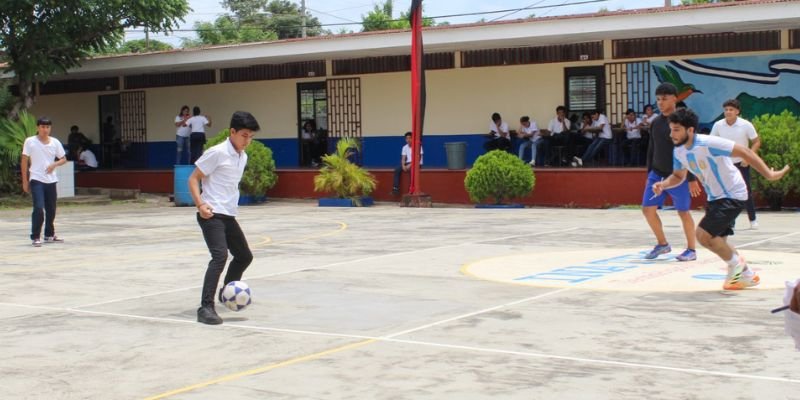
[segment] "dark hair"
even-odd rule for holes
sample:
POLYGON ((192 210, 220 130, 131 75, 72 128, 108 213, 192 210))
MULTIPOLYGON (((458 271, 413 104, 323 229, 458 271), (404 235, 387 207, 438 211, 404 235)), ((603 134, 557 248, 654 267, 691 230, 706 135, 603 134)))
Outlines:
POLYGON ((52 124, 51 120, 47 117, 41 117, 37 119, 37 126, 51 126, 52 124))
POLYGON ((673 95, 677 96, 677 89, 673 84, 666 82, 661 84, 656 88, 656 92, 655 92, 657 96, 662 95, 673 95))
POLYGON ((635 114, 635 111, 634 110, 629 108, 628 110, 627 108, 626 115, 632 114, 635 114))
POLYGON ((305 127, 309 125, 311 126, 311 130, 313 131, 317 129, 316 128, 315 121, 310 119, 305 121, 302 128, 305 130, 305 127))
POLYGON ((589 112, 585 112, 581 115, 581 119, 584 119, 588 117, 589 118, 591 118, 592 113, 591 115, 589 112))
POLYGON ((697 129, 698 123, 698 117, 696 113, 692 110, 688 108, 678 108, 675 112, 671 113, 668 118, 670 123, 681 124, 685 129, 692 128, 697 129))
POLYGON ((529 120, 531 119, 527 116, 523 116, 520 118, 520 122, 523 123, 531 121, 529 120))
POLYGON ((71 132, 72 131, 75 130, 73 131, 78 131, 79 129, 80 128, 76 125, 74 125, 70 127, 71 132))
POLYGON ((560 105, 556 108, 556 112, 562 111, 566 112, 566 107, 562 105, 560 105))
POLYGON ((187 105, 183 105, 180 109, 178 115, 182 115, 184 110, 190 110, 189 106, 187 105))
POLYGON ((730 100, 726 100, 723 104, 723 107, 731 107, 735 108, 740 111, 741 111, 741 105, 739 101, 735 99, 728 99, 730 100))
POLYGON ((500 115, 501 114, 494 112, 491 117, 492 121, 497 122, 497 121, 502 119, 500 115))
POLYGON ((601 113, 599 110, 595 109, 596 110, 592 110, 590 113, 590 115, 598 114, 602 114, 601 113))
POLYGON ((407 137, 412 136, 412 132, 408 131, 410 132, 406 132, 404 135, 404 137, 407 137))
POLYGON ((675 106, 677 108, 687 108, 687 106, 685 102, 683 101, 678 101, 675 106))
POLYGON ((649 107, 652 111, 653 109, 653 105, 651 104, 646 104, 643 109, 643 112, 646 112, 649 107))
POLYGON ((260 131, 260 127, 257 121, 251 113, 244 111, 237 111, 233 113, 231 118, 230 127, 235 130, 248 129, 254 132, 260 131))
POLYGON ((199 107, 198 106, 194 106, 193 109, 193 116, 195 116, 200 115, 201 111, 199 107))

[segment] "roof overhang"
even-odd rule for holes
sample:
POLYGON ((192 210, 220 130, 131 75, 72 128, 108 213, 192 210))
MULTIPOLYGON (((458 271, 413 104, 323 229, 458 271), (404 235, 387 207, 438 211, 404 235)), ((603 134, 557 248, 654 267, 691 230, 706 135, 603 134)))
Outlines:
MULTIPOLYGON (((730 32, 741 32, 793 28, 800 27, 800 1, 747 1, 701 6, 661 8, 509 21, 496 23, 447 26, 425 29, 424 34, 425 52, 441 52, 513 47, 552 45, 602 40, 730 32)), ((70 71, 68 78, 80 78, 247 66, 261 64, 274 64, 324 59, 339 59, 409 54, 411 40, 410 31, 392 31, 351 34, 194 49, 183 49, 156 53, 101 57, 85 61, 81 67, 70 71)))

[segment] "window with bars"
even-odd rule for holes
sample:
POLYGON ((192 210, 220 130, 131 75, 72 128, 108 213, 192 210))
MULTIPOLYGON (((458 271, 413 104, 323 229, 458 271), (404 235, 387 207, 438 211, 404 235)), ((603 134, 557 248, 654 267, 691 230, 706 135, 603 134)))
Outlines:
POLYGON ((271 64, 257 65, 245 67, 227 68, 221 70, 221 82, 224 83, 249 81, 315 77, 326 77, 326 67, 324 59, 318 61, 300 62, 280 64, 271 64))
MULTIPOLYGON (((337 60, 333 60, 333 75, 359 75, 377 73, 383 73, 409 71, 411 70, 411 61, 409 55, 397 56, 370 57, 353 59, 337 60)), ((425 54, 425 59, 424 61, 426 70, 450 69, 455 67, 454 53, 450 52, 443 53, 433 53, 425 54)))
POLYGON ((566 95, 565 104, 570 113, 578 113, 595 110, 599 110, 604 103, 604 97, 603 93, 604 83, 604 69, 601 65, 597 67, 587 67, 565 68, 565 93, 566 95))
POLYGON ((159 87, 180 86, 193 85, 212 84, 216 83, 216 70, 205 70, 189 71, 153 74, 129 75, 124 77, 125 89, 138 89, 159 87))
POLYGON ((596 60, 603 59, 603 49, 602 42, 590 42, 561 45, 494 49, 467 51, 462 52, 462 68, 504 65, 513 65, 543 63, 596 60))
POLYGON ((119 90, 119 79, 116 77, 111 77, 107 78, 87 79, 62 80, 58 81, 50 81, 39 85, 39 91, 40 95, 47 95, 73 93, 111 91, 119 90))
POLYGON ((617 40, 612 41, 613 55, 614 59, 699 54, 706 54, 774 50, 779 50, 781 46, 780 31, 758 31, 736 33, 732 32, 708 34, 627 39, 617 40))
POLYGON ((791 29, 793 30, 789 30, 789 48, 794 49, 800 48, 800 29, 791 29))

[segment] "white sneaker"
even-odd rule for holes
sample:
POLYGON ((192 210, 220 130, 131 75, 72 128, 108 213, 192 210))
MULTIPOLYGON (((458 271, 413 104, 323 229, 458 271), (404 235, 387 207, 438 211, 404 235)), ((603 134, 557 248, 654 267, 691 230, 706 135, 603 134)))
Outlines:
POLYGON ((750 222, 750 229, 755 230, 757 230, 759 226, 758 222, 755 220, 751 221, 750 222))
POLYGON ((746 262, 741 258, 736 267, 732 267, 728 266, 728 272, 723 287, 724 290, 740 290, 751 287, 757 286, 760 282, 759 276, 753 271, 748 269, 746 262))
POLYGON ((576 164, 578 165, 576 166, 583 166, 583 162, 582 159, 576 156, 572 158, 574 159, 573 165, 576 164))
POLYGON ((528 163, 530 166, 535 166, 535 162, 533 161, 532 161, 528 163))

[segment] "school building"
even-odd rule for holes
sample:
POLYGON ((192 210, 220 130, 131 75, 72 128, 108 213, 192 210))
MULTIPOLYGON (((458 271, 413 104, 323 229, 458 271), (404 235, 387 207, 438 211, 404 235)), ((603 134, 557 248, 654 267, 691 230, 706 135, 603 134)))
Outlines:
MULTIPOLYGON (((800 116, 800 1, 750 1, 668 7, 425 28, 424 33, 427 92, 427 109, 423 141, 424 150, 423 189, 439 201, 468 202, 463 186, 464 171, 446 171, 445 142, 467 142, 467 165, 481 155, 492 112, 499 112, 514 130, 521 115, 528 115, 544 129, 560 104, 574 114, 599 108, 614 125, 620 123, 628 107, 640 112, 655 100, 654 89, 661 82, 671 82, 679 88, 681 100, 700 113, 702 128, 721 118, 723 100, 737 97, 742 103, 745 117, 789 109, 800 116)), ((107 170, 77 176, 80 186, 130 186, 152 191, 171 192, 171 168, 175 161, 175 117, 182 105, 198 106, 214 120, 209 137, 227 126, 231 114, 238 109, 252 112, 263 126, 258 138, 273 150, 281 181, 268 195, 283 197, 314 197, 310 183, 316 170, 306 167, 299 134, 303 122, 311 120, 327 138, 354 137, 362 139, 361 163, 379 178, 376 199, 387 199, 391 186, 390 168, 399 164, 404 132, 410 130, 411 112, 410 71, 410 31, 384 31, 95 58, 66 74, 38 85, 34 114, 48 116, 54 121, 54 135, 65 142, 70 125, 76 125, 97 144, 107 170), (111 147, 112 132, 123 145, 111 147)), ((537 186, 527 204, 590 206, 639 203, 645 175, 641 168, 537 168, 537 186)))

